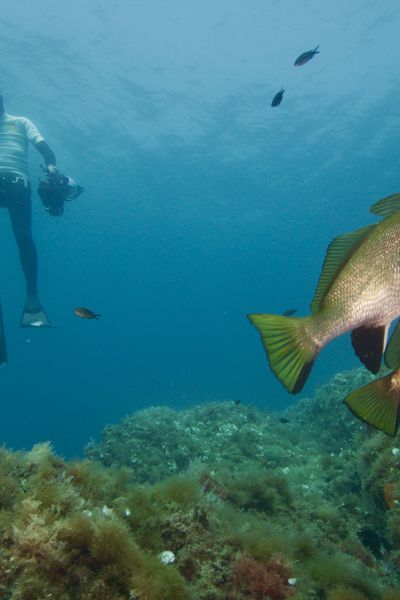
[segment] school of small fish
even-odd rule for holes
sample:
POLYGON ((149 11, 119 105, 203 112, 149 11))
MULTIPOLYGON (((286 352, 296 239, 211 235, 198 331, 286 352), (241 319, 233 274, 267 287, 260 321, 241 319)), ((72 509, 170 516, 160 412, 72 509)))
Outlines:
MULTIPOLYGON (((294 66, 301 66, 305 64, 311 60, 315 55, 319 53, 319 45, 312 50, 309 50, 304 52, 297 57, 294 63, 294 66)), ((271 107, 276 107, 280 105, 282 101, 285 90, 282 86, 280 91, 275 94, 271 102, 271 107)))

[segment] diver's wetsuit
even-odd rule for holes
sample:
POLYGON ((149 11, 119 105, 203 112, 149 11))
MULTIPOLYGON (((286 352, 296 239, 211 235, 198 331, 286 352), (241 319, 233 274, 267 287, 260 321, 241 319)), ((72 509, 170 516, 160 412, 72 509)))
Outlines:
POLYGON ((37 251, 32 237, 31 218, 31 191, 30 184, 25 182, 22 178, 18 179, 4 176, 0 176, 0 207, 4 207, 8 209, 15 239, 18 246, 20 259, 26 282, 27 290, 27 294, 37 295, 37 251))
POLYGON ((31 220, 31 187, 27 176, 28 164, 28 145, 30 141, 41 154, 45 160, 46 166, 55 165, 56 160, 54 154, 40 133, 31 121, 23 117, 15 117, 4 112, 2 96, 0 92, 0 206, 8 209, 14 234, 19 250, 20 261, 26 281, 27 295, 22 321, 22 326, 46 326, 50 325, 37 297, 37 253, 32 235, 31 220))

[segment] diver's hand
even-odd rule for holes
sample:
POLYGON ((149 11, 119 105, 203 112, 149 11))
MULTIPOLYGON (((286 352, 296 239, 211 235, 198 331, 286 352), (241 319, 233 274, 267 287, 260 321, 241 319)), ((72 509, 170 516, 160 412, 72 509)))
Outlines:
POLYGON ((50 176, 54 176, 59 174, 59 172, 56 166, 52 164, 50 164, 46 166, 46 171, 50 176))

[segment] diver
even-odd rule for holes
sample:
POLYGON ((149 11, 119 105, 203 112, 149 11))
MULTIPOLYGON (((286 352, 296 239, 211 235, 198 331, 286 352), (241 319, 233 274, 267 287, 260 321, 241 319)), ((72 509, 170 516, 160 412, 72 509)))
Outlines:
POLYGON ((27 297, 22 313, 21 322, 21 327, 50 327, 51 324, 38 298, 37 283, 37 252, 32 235, 31 220, 31 187, 28 177, 28 143, 32 143, 42 156, 45 162, 45 171, 50 175, 58 173, 56 166, 56 156, 33 123, 25 117, 9 115, 5 110, 3 94, 0 90, 0 207, 7 208, 9 213, 13 232, 19 251, 20 260, 26 283, 27 297))

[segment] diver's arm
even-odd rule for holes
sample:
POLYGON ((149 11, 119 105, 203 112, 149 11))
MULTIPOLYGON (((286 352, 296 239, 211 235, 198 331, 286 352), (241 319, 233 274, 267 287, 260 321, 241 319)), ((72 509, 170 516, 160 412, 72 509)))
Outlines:
POLYGON ((56 163, 56 158, 54 153, 49 146, 46 141, 42 140, 36 144, 36 148, 40 153, 44 159, 47 168, 51 166, 55 167, 56 163))

